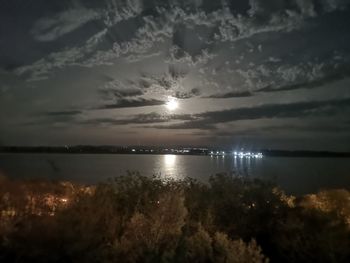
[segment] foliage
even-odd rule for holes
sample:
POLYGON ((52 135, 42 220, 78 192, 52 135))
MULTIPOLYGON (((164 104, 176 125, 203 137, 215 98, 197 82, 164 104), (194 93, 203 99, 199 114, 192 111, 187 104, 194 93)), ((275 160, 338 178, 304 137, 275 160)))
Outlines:
POLYGON ((322 191, 317 194, 311 194, 306 196, 301 200, 300 205, 305 208, 309 209, 313 208, 325 212, 332 212, 336 214, 340 218, 344 218, 346 222, 350 227, 350 192, 344 189, 334 189, 332 190, 322 191))
POLYGON ((308 196, 297 199, 287 196, 270 183, 257 180, 251 180, 222 174, 211 177, 208 184, 202 184, 190 179, 182 181, 165 181, 158 178, 145 178, 136 173, 130 173, 126 176, 119 177, 94 187, 79 186, 68 183, 36 181, 12 181, 0 177, 0 207, 1 211, 0 246, 0 262, 7 262, 255 262, 267 262, 268 258, 273 262, 349 262, 350 235, 345 215, 348 215, 348 192, 320 192, 314 200, 308 196), (48 196, 53 198, 53 202, 47 202, 48 196))

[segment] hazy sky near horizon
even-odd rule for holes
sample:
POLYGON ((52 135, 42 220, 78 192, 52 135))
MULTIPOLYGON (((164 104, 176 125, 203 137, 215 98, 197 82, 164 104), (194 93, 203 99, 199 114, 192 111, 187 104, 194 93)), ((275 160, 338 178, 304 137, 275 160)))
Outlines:
POLYGON ((350 0, 167 0, 38 0, 34 1, 12 0, 0 2, 0 145, 127 144, 152 145, 219 145, 249 148, 272 148, 350 151, 350 0), (166 107, 167 101, 176 101, 178 107, 172 110, 166 107))

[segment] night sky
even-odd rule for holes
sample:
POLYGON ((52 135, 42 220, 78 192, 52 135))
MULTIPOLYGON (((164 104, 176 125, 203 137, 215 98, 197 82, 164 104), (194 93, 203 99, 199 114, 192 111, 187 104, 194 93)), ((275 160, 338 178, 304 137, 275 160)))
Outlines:
POLYGON ((342 0, 160 0, 35 0, 0 1, 0 145, 54 145, 77 144, 148 145, 211 145, 235 147, 350 151, 350 1, 342 0))

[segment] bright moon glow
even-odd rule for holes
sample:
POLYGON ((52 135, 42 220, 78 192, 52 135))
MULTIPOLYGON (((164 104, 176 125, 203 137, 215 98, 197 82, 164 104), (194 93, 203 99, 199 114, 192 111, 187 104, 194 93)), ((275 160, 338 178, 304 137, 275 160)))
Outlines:
POLYGON ((178 102, 174 99, 172 98, 168 100, 165 105, 168 110, 172 111, 178 108, 178 102))

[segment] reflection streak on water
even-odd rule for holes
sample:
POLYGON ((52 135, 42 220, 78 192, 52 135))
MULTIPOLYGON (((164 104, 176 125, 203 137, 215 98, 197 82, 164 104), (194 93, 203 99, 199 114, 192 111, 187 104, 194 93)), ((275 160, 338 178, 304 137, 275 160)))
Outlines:
POLYGON ((174 168, 174 167, 176 163, 176 157, 178 156, 174 155, 164 155, 164 162, 167 169, 171 169, 174 168))
POLYGON ((165 176, 169 177, 167 176, 173 177, 173 179, 178 179, 178 176, 176 175, 177 165, 177 155, 165 155, 163 156, 164 160, 165 176))

